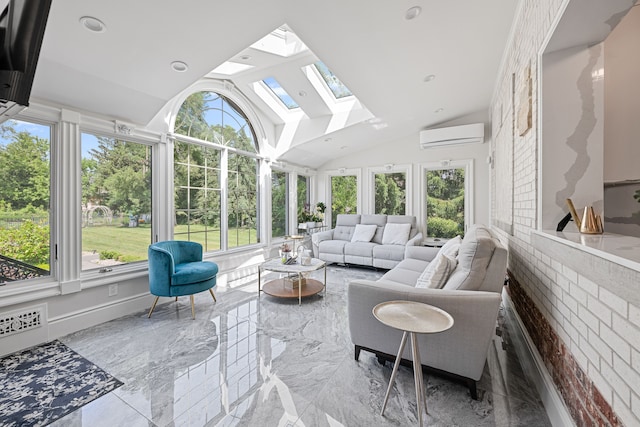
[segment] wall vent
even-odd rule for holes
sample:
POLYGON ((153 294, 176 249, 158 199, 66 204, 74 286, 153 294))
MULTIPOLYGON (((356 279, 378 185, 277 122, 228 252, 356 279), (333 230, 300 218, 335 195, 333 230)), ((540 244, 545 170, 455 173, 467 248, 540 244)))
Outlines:
POLYGON ((42 306, 16 312, 0 315, 0 337, 4 337, 13 334, 18 333, 37 328, 42 326, 43 320, 42 312, 43 313, 42 306))

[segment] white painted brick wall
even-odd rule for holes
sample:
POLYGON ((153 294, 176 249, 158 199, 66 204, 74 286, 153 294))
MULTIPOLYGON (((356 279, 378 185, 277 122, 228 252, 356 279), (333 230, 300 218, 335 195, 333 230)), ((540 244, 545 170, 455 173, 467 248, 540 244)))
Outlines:
MULTIPOLYGON (((537 224, 538 176, 537 93, 538 89, 537 56, 543 41, 563 4, 563 0, 523 0, 520 16, 516 18, 516 34, 506 53, 504 65, 500 72, 492 106, 494 134, 499 130, 499 109, 509 121, 513 112, 509 108, 512 74, 516 76, 514 92, 517 98, 523 84, 522 74, 526 66, 531 66, 533 93, 533 127, 523 137, 515 136, 515 141, 501 140, 513 146, 513 177, 514 205, 512 215, 513 235, 502 235, 509 243, 509 268, 573 355, 579 365, 589 377, 625 425, 640 425, 640 309, 615 292, 616 288, 597 281, 563 264, 562 260, 553 258, 542 249, 537 250, 532 247, 530 234, 537 224)), ((638 286, 640 273, 632 272, 624 286, 631 289, 638 286)), ((496 158, 504 157, 512 149, 496 143, 496 158)), ((611 263, 608 270, 614 272, 624 267, 611 263)), ((495 213, 496 203, 492 203, 492 218, 503 218, 495 213)), ((585 254, 585 261, 589 260, 589 254, 585 254)), ((491 174, 495 180, 495 171, 491 174)), ((492 191, 497 192, 493 184, 492 191)))

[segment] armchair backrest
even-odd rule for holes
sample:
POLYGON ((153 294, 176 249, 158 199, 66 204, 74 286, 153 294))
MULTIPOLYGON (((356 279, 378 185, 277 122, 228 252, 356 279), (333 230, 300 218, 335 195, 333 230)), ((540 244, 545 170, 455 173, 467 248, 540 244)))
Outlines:
POLYGON ((202 245, 196 242, 170 240, 172 241, 164 241, 153 243, 149 248, 149 254, 150 258, 152 250, 158 253, 163 253, 171 257, 175 269, 175 265, 187 262, 202 261, 203 255, 202 245))

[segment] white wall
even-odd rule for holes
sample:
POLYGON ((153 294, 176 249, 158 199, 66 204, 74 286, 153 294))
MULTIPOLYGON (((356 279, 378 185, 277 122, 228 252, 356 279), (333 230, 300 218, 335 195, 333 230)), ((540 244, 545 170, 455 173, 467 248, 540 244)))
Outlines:
MULTIPOLYGON (((472 144, 460 146, 440 147, 421 149, 419 145, 419 135, 415 134, 351 155, 338 158, 323 165, 318 172, 318 185, 317 190, 318 200, 328 202, 330 181, 328 174, 345 167, 348 171, 359 171, 365 186, 367 182, 366 178, 369 168, 377 168, 386 165, 409 165, 412 173, 411 206, 407 206, 407 214, 417 215, 419 224, 424 224, 425 220, 421 216, 421 193, 423 186, 421 174, 421 165, 428 163, 452 160, 473 160, 473 189, 475 205, 473 209, 475 223, 489 224, 490 195, 489 182, 489 175, 490 165, 486 162, 489 155, 490 139, 486 136, 484 144, 472 144)), ((368 211, 370 203, 365 200, 358 202, 362 209, 361 213, 373 213, 368 211)), ((374 197, 366 188, 362 196, 374 197)))

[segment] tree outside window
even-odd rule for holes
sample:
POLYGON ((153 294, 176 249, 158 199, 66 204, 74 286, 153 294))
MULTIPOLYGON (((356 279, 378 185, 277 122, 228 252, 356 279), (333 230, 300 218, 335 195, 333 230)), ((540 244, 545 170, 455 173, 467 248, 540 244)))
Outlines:
POLYGON ((124 141, 114 138, 83 133, 81 137, 82 153, 82 271, 139 261, 146 261, 148 245, 152 242, 151 217, 151 146, 124 141))
POLYGON ((337 215, 343 213, 351 213, 353 214, 357 212, 357 176, 353 175, 354 176, 331 176, 331 203, 332 221, 331 228, 334 228, 337 220, 337 215))
POLYGON ((287 216, 288 208, 287 173, 273 170, 272 173, 272 237, 281 237, 287 235, 288 225, 287 216))
POLYGON ((51 130, 49 126, 13 120, 9 120, 0 126, 0 283, 16 281, 50 275, 50 136, 51 130))
POLYGON ((447 169, 427 170, 426 175, 427 201, 427 235, 430 237, 447 238, 451 238, 464 233, 465 213, 464 209, 465 203, 465 168, 458 168, 456 169, 447 169))
POLYGON ((396 173, 379 173, 375 174, 375 214, 398 215, 404 215, 406 212, 406 174, 402 172, 396 173))

